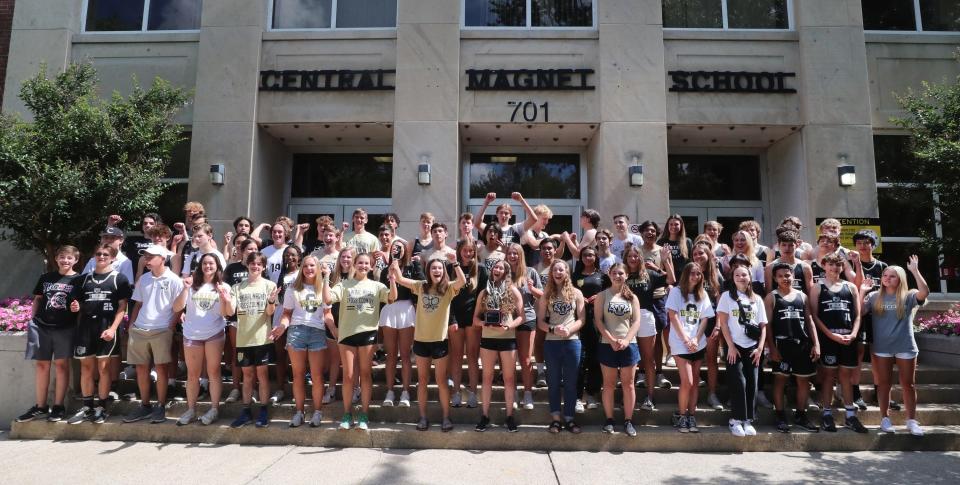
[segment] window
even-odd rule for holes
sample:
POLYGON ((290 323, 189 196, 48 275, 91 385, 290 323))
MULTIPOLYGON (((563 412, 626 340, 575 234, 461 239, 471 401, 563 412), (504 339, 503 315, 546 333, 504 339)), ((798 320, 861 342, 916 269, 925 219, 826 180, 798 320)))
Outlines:
POLYGON ((662 7, 664 28, 703 29, 751 29, 782 30, 791 29, 789 12, 792 8, 792 0, 663 0, 662 7))
POLYGON ((337 153, 339 154, 294 154, 293 165, 291 196, 306 198, 390 198, 392 193, 392 154, 337 153))
POLYGON ((885 31, 928 31, 955 32, 960 31, 960 0, 872 0, 868 2, 864 1, 862 6, 864 25, 864 30, 885 31))
POLYGON ((172 225, 173 221, 180 221, 183 217, 183 206, 187 201, 187 193, 189 174, 191 142, 191 133, 184 133, 185 139, 175 146, 171 153, 171 159, 166 169, 162 182, 170 184, 157 201, 157 211, 161 217, 168 225, 172 225))
POLYGON ((526 154, 472 154, 470 166, 470 198, 481 199, 488 193, 509 194, 516 191, 523 193, 526 199, 580 199, 580 162, 578 154, 544 154, 540 155, 526 154))
POLYGON ((749 156, 676 155, 669 155, 668 160, 669 191, 671 200, 748 200, 757 201, 762 200, 759 161, 757 157, 749 156))
POLYGON ((396 28, 397 0, 273 0, 271 23, 272 30, 332 29, 381 28, 396 28))
POLYGON ((85 32, 119 32, 199 30, 202 0, 88 0, 85 21, 85 32))
POLYGON ((464 27, 548 27, 552 28, 579 27, 593 27, 594 0, 464 0, 464 27))

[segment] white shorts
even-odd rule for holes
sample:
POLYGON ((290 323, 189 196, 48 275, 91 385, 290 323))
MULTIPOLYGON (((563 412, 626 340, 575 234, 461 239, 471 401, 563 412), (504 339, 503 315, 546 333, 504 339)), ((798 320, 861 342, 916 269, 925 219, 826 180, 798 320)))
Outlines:
POLYGON ((637 337, 648 337, 657 335, 655 318, 652 312, 644 309, 640 309, 640 328, 637 334, 637 337))
POLYGON ((381 310, 379 322, 379 326, 396 329, 413 328, 416 318, 415 309, 410 300, 401 300, 399 301, 385 305, 381 310))
POLYGON ((913 360, 918 356, 918 352, 899 352, 894 354, 888 353, 878 353, 874 352, 873 354, 878 357, 885 358, 894 358, 904 360, 913 360))

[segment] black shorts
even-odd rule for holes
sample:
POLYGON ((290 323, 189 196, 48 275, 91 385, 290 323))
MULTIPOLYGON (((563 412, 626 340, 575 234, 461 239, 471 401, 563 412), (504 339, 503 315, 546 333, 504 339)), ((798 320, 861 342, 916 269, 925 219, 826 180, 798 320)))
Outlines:
POLYGON ((703 360, 704 356, 705 356, 706 348, 705 348, 693 353, 685 354, 674 355, 675 358, 681 358, 690 362, 699 361, 703 360))
POLYGON ((272 343, 257 346, 237 347, 237 366, 242 367, 265 366, 276 362, 276 346, 272 343))
POLYGON ((811 359, 810 354, 812 346, 812 342, 808 340, 786 339, 775 339, 775 345, 781 357, 781 362, 770 362, 770 366, 773 373, 778 375, 804 377, 810 377, 816 375, 816 363, 811 359))
POLYGON ((653 307, 652 312, 654 316, 656 329, 659 334, 668 326, 667 314, 665 305, 666 297, 661 298, 653 298, 653 307))
POLYGON ((25 358, 29 360, 47 361, 61 359, 69 359, 73 354, 73 347, 74 327, 60 328, 37 324, 36 319, 28 325, 28 334, 25 358))
POLYGON ((328 326, 324 325, 324 331, 327 339, 330 340, 336 341, 337 339, 336 338, 331 331, 328 326))
POLYGON ((73 356, 79 359, 95 357, 99 358, 120 357, 120 347, 117 334, 111 341, 106 341, 100 338, 101 334, 111 326, 114 317, 108 318, 101 317, 97 318, 87 318, 81 319, 76 328, 74 339, 74 351, 73 356))
POLYGON ((716 321, 716 317, 710 317, 712 318, 708 318, 707 322, 707 326, 706 326, 704 335, 708 337, 709 338, 715 330, 717 322, 716 321))
POLYGON ((480 347, 483 349, 497 351, 510 351, 518 349, 517 348, 516 338, 481 338, 480 347))
POLYGON ((819 339, 821 350, 820 365, 829 368, 843 367, 848 368, 858 368, 858 346, 856 340, 849 345, 842 345, 830 339, 821 333, 819 339))
POLYGON ((429 342, 423 342, 414 340, 412 350, 414 354, 418 357, 433 359, 441 359, 447 356, 449 352, 448 340, 429 342))
POLYGON ((341 344, 348 346, 357 347, 373 345, 375 343, 377 335, 377 330, 373 330, 371 331, 361 332, 344 338, 338 342, 341 344))
POLYGON ((858 341, 867 344, 872 343, 873 339, 873 329, 872 314, 867 314, 861 315, 861 321, 859 333, 858 337, 858 341))
POLYGON ((515 330, 518 332, 530 332, 535 331, 536 327, 536 323, 535 319, 530 321, 527 321, 517 326, 515 330))
POLYGON ((459 328, 469 327, 473 325, 473 314, 469 312, 457 312, 451 311, 452 320, 457 323, 459 328))

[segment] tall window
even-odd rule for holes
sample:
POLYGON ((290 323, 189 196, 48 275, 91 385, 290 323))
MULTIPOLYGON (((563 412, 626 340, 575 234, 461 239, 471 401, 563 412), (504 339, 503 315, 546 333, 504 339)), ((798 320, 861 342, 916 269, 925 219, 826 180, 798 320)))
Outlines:
POLYGON ((662 7, 664 28, 703 29, 750 29, 783 30, 791 28, 789 13, 792 7, 792 0, 663 0, 662 7))
POLYGON ((271 28, 277 30, 328 29, 386 28, 396 28, 397 0, 273 0, 271 28))
POLYGON ((515 191, 521 191, 528 199, 580 199, 580 171, 579 154, 472 154, 470 166, 470 198, 482 199, 487 193, 509 194, 515 191))
POLYGON ((464 26, 469 27, 552 27, 593 27, 593 0, 464 0, 464 26))
POLYGON ((84 28, 87 32, 118 32, 199 30, 202 0, 88 0, 84 28))
POLYGON ((390 198, 392 191, 392 154, 336 153, 334 154, 294 154, 293 161, 291 196, 297 198, 390 198))
POLYGON ((960 31, 960 0, 872 0, 862 2, 864 30, 887 31, 926 31, 955 32, 960 31))

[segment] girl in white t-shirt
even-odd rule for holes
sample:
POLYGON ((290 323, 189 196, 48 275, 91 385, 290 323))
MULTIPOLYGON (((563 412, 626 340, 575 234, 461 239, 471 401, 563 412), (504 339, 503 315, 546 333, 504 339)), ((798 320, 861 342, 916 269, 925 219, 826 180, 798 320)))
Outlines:
POLYGON ((680 432, 698 432, 695 416, 698 396, 699 370, 706 348, 706 340, 705 332, 708 319, 714 315, 714 310, 704 287, 703 269, 696 263, 686 263, 681 273, 678 286, 673 287, 667 297, 666 306, 670 325, 669 342, 671 353, 675 358, 681 381, 678 397, 679 414, 678 427, 680 432))
POLYGON ((203 425, 208 425, 218 420, 218 410, 222 385, 220 367, 225 338, 226 316, 233 314, 235 306, 231 296, 229 285, 223 282, 222 267, 218 258, 214 255, 209 253, 202 256, 199 264, 193 274, 184 278, 184 288, 174 302, 174 312, 185 311, 183 330, 184 351, 188 374, 186 385, 188 409, 177 421, 178 426, 190 424, 196 417, 195 409, 200 389, 200 380, 206 360, 206 372, 210 383, 211 409, 199 418, 203 425))

